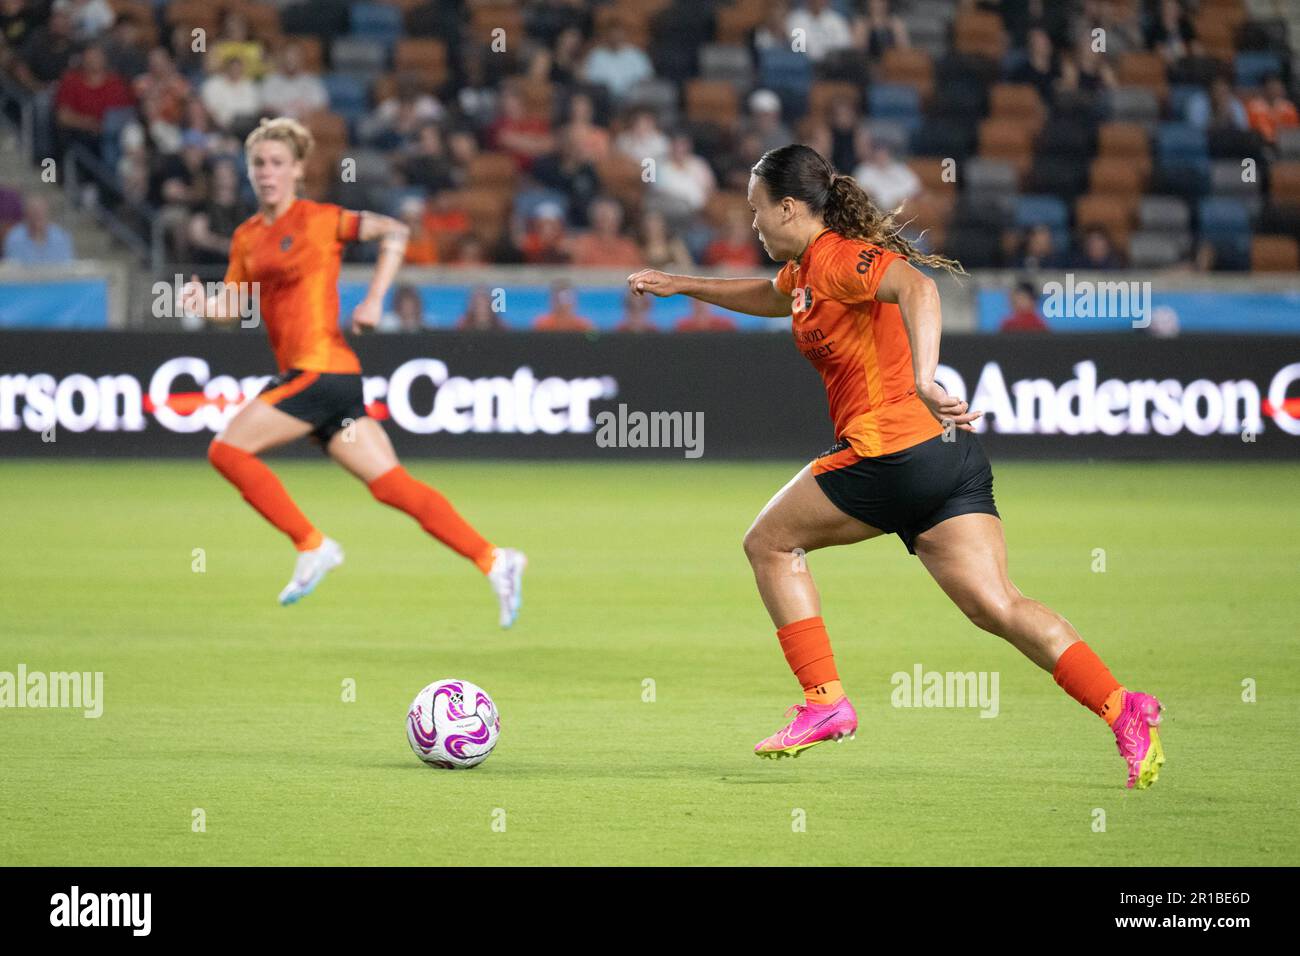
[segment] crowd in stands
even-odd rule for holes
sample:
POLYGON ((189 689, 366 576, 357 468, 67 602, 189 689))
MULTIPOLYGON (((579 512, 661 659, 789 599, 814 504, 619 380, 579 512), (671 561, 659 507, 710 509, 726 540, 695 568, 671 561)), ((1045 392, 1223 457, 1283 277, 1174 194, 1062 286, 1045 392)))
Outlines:
MULTIPOLYGON (((1253 17, 1244 0, 617 0, 393 0, 389 2, 206 0, 0 0, 0 70, 34 97, 49 156, 73 149, 101 163, 111 187, 100 197, 137 230, 161 222, 172 262, 221 264, 234 227, 253 212, 241 141, 262 115, 291 115, 308 124, 317 143, 305 177, 307 196, 397 214, 413 228, 407 257, 413 265, 528 263, 618 268, 766 267, 744 195, 750 167, 764 150, 793 141, 807 142, 855 177, 882 208, 895 208, 924 248, 957 258, 970 268, 1300 270, 1300 122, 1294 100, 1289 24, 1253 17)), ((39 212, 16 243, 21 250, 42 233, 39 212)), ((363 261, 374 251, 356 246, 348 256, 363 261)))

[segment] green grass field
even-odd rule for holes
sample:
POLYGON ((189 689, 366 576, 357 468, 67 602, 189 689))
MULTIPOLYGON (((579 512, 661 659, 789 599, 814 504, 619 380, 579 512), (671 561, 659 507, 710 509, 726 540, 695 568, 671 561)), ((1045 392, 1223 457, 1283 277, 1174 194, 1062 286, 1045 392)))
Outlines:
POLYGON ((811 555, 842 677, 862 720, 856 741, 819 746, 795 761, 761 762, 750 751, 799 697, 755 591, 739 542, 751 518, 799 463, 646 465, 408 462, 411 472, 441 488, 492 540, 525 548, 531 560, 520 624, 499 632, 490 590, 475 570, 326 462, 271 461, 306 512, 347 548, 348 562, 303 603, 284 610, 274 600, 292 568, 293 552, 204 462, 0 463, 0 671, 104 671, 104 716, 86 720, 79 710, 0 710, 0 864, 784 864, 1295 865, 1300 863, 1300 661, 1294 466, 995 464, 1014 577, 1021 589, 1063 612, 1124 682, 1163 697, 1168 764, 1152 791, 1126 792, 1123 765, 1107 728, 1003 642, 971 627, 894 537, 811 555), (453 675, 487 687, 502 711, 503 737, 492 758, 474 771, 444 772, 421 766, 405 742, 405 708, 425 682, 453 675), (891 707, 891 673, 935 670, 1000 672, 1000 713, 891 707), (1258 702, 1242 702, 1244 679, 1257 682, 1258 702), (1093 572, 1095 548, 1105 549, 1106 572, 1093 572), (192 570, 194 548, 204 548, 206 571, 192 570), (355 680, 356 702, 341 700, 346 679, 355 680), (1096 808, 1106 811, 1106 832, 1093 832, 1096 808), (194 809, 204 811, 206 832, 193 832, 194 809), (643 702, 644 680, 654 680, 655 701, 643 702))

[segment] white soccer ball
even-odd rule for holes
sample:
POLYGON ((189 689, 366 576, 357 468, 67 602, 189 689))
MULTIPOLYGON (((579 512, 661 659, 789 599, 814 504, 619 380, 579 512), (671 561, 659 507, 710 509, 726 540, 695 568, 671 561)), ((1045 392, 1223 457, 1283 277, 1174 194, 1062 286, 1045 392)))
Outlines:
POLYGON ((483 689, 467 681, 449 678, 434 681, 422 689, 411 704, 407 720, 407 737, 413 752, 428 765, 444 769, 471 768, 483 762, 495 747, 499 737, 500 721, 495 704, 483 689))

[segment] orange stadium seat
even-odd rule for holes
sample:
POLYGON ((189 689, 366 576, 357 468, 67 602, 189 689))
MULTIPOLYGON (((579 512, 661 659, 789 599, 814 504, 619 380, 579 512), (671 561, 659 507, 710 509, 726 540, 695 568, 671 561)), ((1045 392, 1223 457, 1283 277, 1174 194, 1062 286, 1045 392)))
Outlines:
POLYGON ((891 48, 886 50, 881 60, 879 71, 880 78, 883 82, 911 86, 920 93, 923 104, 929 101, 934 89, 934 68, 933 61, 929 53, 923 49, 909 48, 891 48))
POLYGON ((429 89, 437 88, 446 82, 449 77, 449 71, 447 49, 444 41, 436 38, 414 38, 399 40, 394 50, 394 68, 397 73, 418 76, 422 87, 429 89))
POLYGON ((1023 123, 1035 136, 1041 130, 1046 120, 1047 108, 1037 90, 1033 86, 1025 84, 997 83, 990 89, 989 114, 991 118, 1007 119, 1023 123))
POLYGON ((983 11, 973 11, 958 15, 953 23, 954 49, 961 54, 982 56, 998 60, 1006 53, 1007 39, 1001 17, 994 13, 983 11))
POLYGON ((1253 237, 1251 248, 1251 272, 1300 272, 1300 245, 1294 237, 1281 235, 1262 235, 1253 237))
POLYGON ((735 129, 740 117, 739 96, 734 85, 724 80, 691 79, 685 85, 685 106, 687 118, 694 122, 711 124, 727 130, 735 129))

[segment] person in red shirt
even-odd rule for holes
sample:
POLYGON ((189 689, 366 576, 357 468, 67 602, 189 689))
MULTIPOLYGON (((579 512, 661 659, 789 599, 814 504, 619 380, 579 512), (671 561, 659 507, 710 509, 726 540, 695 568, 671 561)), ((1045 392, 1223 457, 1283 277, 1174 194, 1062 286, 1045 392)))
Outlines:
POLYGON ((409 231, 401 221, 369 211, 356 212, 296 196, 312 144, 311 133, 294 119, 264 119, 246 140, 247 165, 260 210, 235 230, 224 286, 210 298, 195 277, 180 293, 184 309, 220 322, 245 317, 248 303, 255 304, 254 317, 266 330, 279 372, 256 398, 243 405, 209 447, 209 461, 259 513, 290 539, 299 553, 293 576, 278 598, 283 606, 309 595, 328 572, 343 562, 343 548, 320 532, 298 508, 276 476, 258 457, 265 451, 311 435, 335 461, 365 483, 376 500, 410 514, 431 535, 475 564, 488 578, 498 598, 500 626, 509 627, 517 617, 525 556, 514 549, 495 547, 462 518, 438 491, 412 477, 402 466, 383 427, 366 413, 360 362, 340 330, 338 282, 343 249, 350 242, 380 240, 380 253, 367 295, 350 315, 353 333, 377 328, 383 300, 403 261, 409 231))
POLYGON ((98 156, 100 152, 104 116, 111 108, 131 106, 135 101, 129 86, 121 77, 110 71, 104 50, 97 44, 91 44, 83 51, 80 66, 67 72, 60 81, 54 99, 55 119, 60 151, 76 141, 98 156))
POLYGON ((725 231, 707 246, 702 258, 702 263, 709 266, 728 267, 739 269, 756 267, 760 264, 755 242, 747 220, 742 212, 729 214, 725 231))
POLYGON ((586 332, 594 330, 594 324, 588 319, 577 314, 576 309, 576 296, 570 283, 565 280, 559 280, 552 285, 551 304, 551 311, 540 316, 533 323, 534 331, 559 332, 586 332))
POLYGON ((548 120, 542 117, 528 114, 523 98, 515 88, 507 86, 501 93, 498 116, 487 129, 487 141, 490 149, 504 151, 513 157, 520 172, 528 172, 536 160, 555 151, 555 139, 548 120))
POLYGON ((775 278, 689 278, 646 269, 627 278, 633 292, 660 296, 682 294, 731 309, 771 318, 791 315, 794 344, 822 376, 837 442, 795 476, 760 512, 744 539, 744 547, 788 664, 805 692, 791 723, 754 747, 760 757, 794 756, 813 745, 854 735, 858 718, 841 685, 806 555, 811 551, 896 533, 972 623, 1007 640, 1039 667, 1051 672, 1064 691, 1108 722, 1129 768, 1128 786, 1144 788, 1156 780, 1163 753, 1155 726, 1161 717, 1159 700, 1123 687, 1064 617, 1024 595, 1009 579, 1002 525, 994 503, 992 469, 972 431, 981 414, 937 382, 941 325, 940 301, 935 283, 911 263, 963 272, 958 262, 921 252, 902 236, 891 215, 878 209, 850 176, 840 175, 816 150, 798 143, 768 151, 753 168, 748 193, 754 228, 770 258, 785 263, 775 278))
POLYGON ((589 214, 592 230, 576 237, 571 244, 571 261, 576 266, 621 268, 639 268, 643 263, 641 251, 635 240, 621 234, 623 214, 621 205, 611 197, 601 197, 591 202, 589 214))
POLYGON ((1292 128, 1300 125, 1300 116, 1295 105, 1287 96, 1286 88, 1279 76, 1272 74, 1265 79, 1261 94, 1250 99, 1246 106, 1248 124, 1267 142, 1272 143, 1276 141, 1278 130, 1285 128, 1292 128))
POLYGON ((1038 295, 1033 285, 1028 282, 1020 282, 1011 293, 1012 312, 1000 323, 999 332, 1045 332, 1050 330, 1038 309, 1038 295))

